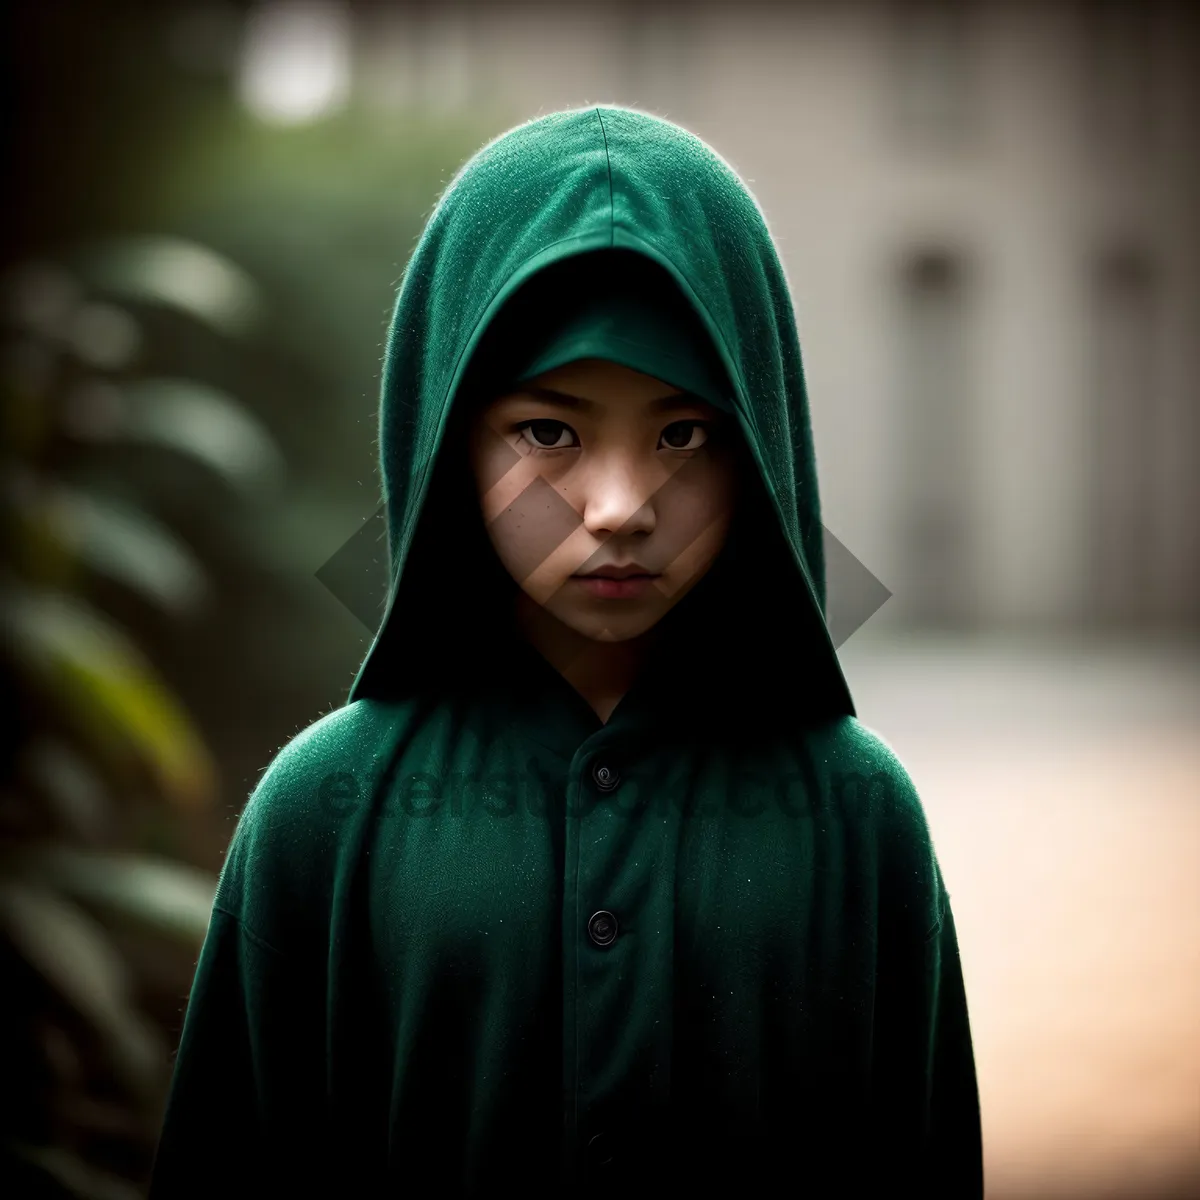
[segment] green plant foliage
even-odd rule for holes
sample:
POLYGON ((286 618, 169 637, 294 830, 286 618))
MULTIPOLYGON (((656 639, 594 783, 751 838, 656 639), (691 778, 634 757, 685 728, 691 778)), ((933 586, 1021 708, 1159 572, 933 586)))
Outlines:
POLYGON ((216 879, 178 861, 186 833, 213 843, 194 852, 210 861, 263 756, 298 719, 351 679, 365 632, 315 574, 379 507, 374 444, 382 340, 408 253, 453 170, 509 119, 499 111, 362 110, 284 130, 260 122, 239 102, 232 73, 244 15, 238 6, 208 6, 198 17, 222 18, 231 49, 224 68, 190 74, 177 52, 200 34, 169 5, 132 19, 118 7, 75 4, 27 24, 38 34, 19 43, 28 127, 71 133, 21 163, 12 191, 24 205, 22 263, 0 282, 0 624, 0 673, 11 718, 0 794, 0 955, 7 1019, 0 1023, 0 1098, 6 1141, 0 1149, 0 1194, 126 1200, 141 1194, 158 1133, 174 1045, 216 879))
POLYGON ((11 585, 0 589, 0 613, 11 636, 11 652, 18 675, 44 705, 63 715, 78 738, 115 770, 138 761, 150 772, 158 789, 166 798, 190 808, 208 801, 214 793, 215 770, 191 722, 129 638, 82 601, 49 590, 17 589, 11 585))
POLYGON ((249 276, 225 258, 202 246, 178 239, 141 237, 113 241, 93 248, 80 255, 77 269, 83 281, 102 292, 122 299, 142 301, 172 307, 215 328, 219 332, 239 337, 252 331, 262 316, 262 302, 257 288, 249 276))
POLYGON ((0 625, 8 755, 0 788, 0 950, 6 981, 0 1095, 7 1138, 0 1161, 0 1191, 127 1200, 137 1195, 155 1145, 171 1066, 171 1038, 160 1009, 184 996, 207 927, 216 881, 212 874, 144 849, 139 834, 154 827, 145 810, 197 814, 215 805, 219 790, 216 766, 192 716, 135 638, 99 601, 102 582, 183 625, 203 611, 213 592, 203 556, 141 497, 135 480, 117 477, 98 455, 115 444, 197 463, 241 505, 277 494, 283 474, 281 452, 263 426, 223 389, 189 378, 145 375, 148 308, 163 307, 224 337, 243 337, 261 312, 262 298, 244 273, 210 249, 178 240, 125 238, 80 257, 89 267, 79 274, 57 263, 29 264, 12 273, 4 286, 3 460, 0 464, 0 625))

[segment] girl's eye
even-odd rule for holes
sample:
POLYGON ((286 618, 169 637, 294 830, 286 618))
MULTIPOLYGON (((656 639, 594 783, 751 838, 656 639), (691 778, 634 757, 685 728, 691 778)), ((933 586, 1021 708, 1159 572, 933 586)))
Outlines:
POLYGON ((693 420, 686 420, 673 423, 665 428, 662 435, 663 440, 669 448, 680 450, 694 450, 702 447, 707 439, 707 429, 704 422, 693 420))
POLYGON ((522 438, 530 445, 537 449, 557 449, 570 448, 578 443, 571 441, 561 442, 563 435, 573 436, 573 431, 562 422, 550 419, 535 419, 523 423, 520 427, 522 438))

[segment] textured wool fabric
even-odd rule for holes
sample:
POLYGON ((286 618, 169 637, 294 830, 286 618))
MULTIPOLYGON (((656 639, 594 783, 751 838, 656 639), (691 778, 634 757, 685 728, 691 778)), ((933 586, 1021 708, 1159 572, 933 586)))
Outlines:
MULTIPOLYGON (((698 397, 727 414, 733 412, 732 387, 713 350, 711 338, 696 319, 694 311, 665 272, 638 255, 598 251, 565 260, 568 267, 585 264, 604 267, 603 272, 573 272, 560 288, 556 282, 541 295, 531 311, 518 314, 538 331, 531 351, 519 356, 511 372, 513 386, 570 363, 591 358, 606 359, 665 382, 698 397), (643 263, 651 269, 636 272, 643 263)), ((544 270, 534 280, 541 282, 555 274, 544 270)))
POLYGON ((963 976, 949 896, 916 787, 889 744, 857 719, 823 620, 824 578, 814 452, 792 308, 779 260, 755 200, 727 164, 688 131, 636 110, 601 107, 552 114, 513 129, 481 150, 454 179, 430 219, 401 285, 386 352, 380 443, 392 562, 388 609, 346 704, 310 724, 277 753, 245 806, 227 855, 185 1018, 150 1195, 544 1196, 697 1194, 976 1198, 983 1196, 979 1101, 963 976), (530 280, 571 289, 590 253, 670 281, 696 312, 731 382, 753 484, 715 567, 671 613, 645 667, 606 723, 516 631, 508 608, 514 589, 488 545, 458 446, 465 416, 495 382, 507 336, 488 342, 530 280))

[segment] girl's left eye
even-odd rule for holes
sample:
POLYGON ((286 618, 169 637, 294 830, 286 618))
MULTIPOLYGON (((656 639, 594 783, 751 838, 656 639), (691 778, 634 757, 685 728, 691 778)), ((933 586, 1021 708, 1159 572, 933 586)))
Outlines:
POLYGON ((694 450, 702 447, 707 439, 707 429, 704 422, 693 420, 682 420, 669 425, 663 430, 662 437, 668 448, 679 450, 694 450))

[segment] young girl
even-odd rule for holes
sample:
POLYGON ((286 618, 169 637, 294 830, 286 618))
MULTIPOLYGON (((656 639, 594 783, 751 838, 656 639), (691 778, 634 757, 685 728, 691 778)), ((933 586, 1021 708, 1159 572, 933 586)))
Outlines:
POLYGON ((677 126, 633 109, 602 107, 558 112, 519 126, 484 147, 455 177, 430 218, 401 285, 386 352, 379 438, 392 561, 387 613, 347 700, 284 746, 249 799, 228 852, 186 1014, 151 1195, 475 1195, 511 1187, 526 1196, 780 1190, 806 1196, 982 1197, 980 1120, 973 1055, 954 921, 919 797, 894 752, 858 721, 825 624, 822 531, 808 406, 788 285, 762 213, 738 175, 705 143, 677 126))

